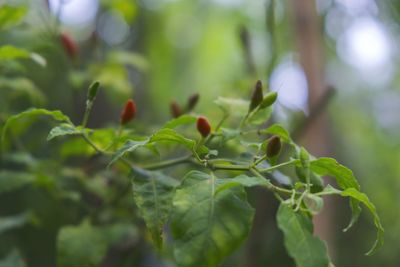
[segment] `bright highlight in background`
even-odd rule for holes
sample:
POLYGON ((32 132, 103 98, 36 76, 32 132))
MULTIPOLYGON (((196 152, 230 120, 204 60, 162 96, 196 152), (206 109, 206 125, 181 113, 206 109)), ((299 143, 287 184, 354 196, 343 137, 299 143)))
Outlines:
POLYGON ((361 18, 363 19, 358 19, 353 22, 350 27, 339 39, 337 50, 342 59, 348 63, 360 69, 374 69, 382 67, 390 62, 391 54, 391 46, 390 41, 382 25, 377 21, 371 18, 361 18))
POLYGON ((305 112, 307 111, 307 107, 308 89, 307 81, 304 73, 300 65, 292 60, 287 60, 280 64, 273 72, 271 76, 270 86, 272 90, 278 92, 278 99, 281 104, 291 109, 303 110, 305 112))
POLYGON ((87 24, 93 21, 95 17, 98 10, 98 0, 49 0, 50 8, 53 14, 55 15, 59 14, 61 22, 68 25, 74 25, 87 24))
POLYGON ((129 27, 128 25, 120 14, 116 12, 104 12, 99 18, 97 26, 98 26, 98 30, 99 34, 104 41, 109 45, 117 45, 121 43, 127 39, 129 34, 129 27))

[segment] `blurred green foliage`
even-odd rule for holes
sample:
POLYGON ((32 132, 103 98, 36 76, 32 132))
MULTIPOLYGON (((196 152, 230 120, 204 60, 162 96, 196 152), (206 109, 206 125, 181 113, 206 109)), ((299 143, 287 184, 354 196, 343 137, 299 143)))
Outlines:
MULTIPOLYGON (((135 132, 145 132, 145 121, 163 122, 169 117, 169 102, 175 98, 181 105, 194 91, 201 94, 199 111, 212 117, 220 114, 209 106, 219 95, 227 98, 249 94, 249 86, 257 77, 268 82, 273 70, 296 50, 288 1, 277 1, 275 9, 276 19, 272 22, 266 14, 271 14, 270 0, 260 4, 225 5, 217 1, 136 1, 125 0, 100 1, 98 16, 110 11, 120 15, 129 27, 128 36, 118 44, 109 45, 101 35, 97 20, 81 28, 60 23, 55 14, 49 11, 46 0, 18 0, 0 4, 0 121, 2 129, 8 116, 32 107, 63 110, 75 122, 80 121, 83 114, 87 87, 94 80, 102 81, 102 89, 94 106, 89 126, 93 128, 117 125, 120 108, 126 99, 134 96, 138 104, 139 118, 135 132), (251 51, 258 73, 249 73, 240 37, 241 24, 248 29, 253 43, 251 51), (64 49, 59 37, 61 31, 70 34, 79 46, 79 58, 71 59, 64 49)), ((39 118, 36 122, 28 119, 19 120, 0 148, 8 153, 1 153, 0 179, 0 266, 34 266, 56 266, 56 257, 63 253, 87 259, 90 266, 128 266, 170 266, 154 255, 148 247, 149 236, 142 236, 143 222, 135 216, 135 206, 128 180, 107 169, 99 168, 98 161, 92 159, 95 151, 79 139, 53 140, 46 144, 46 134, 53 124, 39 118), (77 242, 76 251, 63 250, 61 246, 76 242, 79 237, 83 242, 77 242), (88 217, 94 218, 95 225, 89 224, 88 217), (98 256, 107 250, 105 260, 98 256), (90 244, 89 239, 99 241, 90 244)), ((355 71, 349 71, 346 76, 334 76, 330 79, 350 81, 346 88, 338 88, 340 93, 329 108, 333 153, 354 170, 362 188, 376 205, 385 227, 385 246, 372 257, 364 257, 365 243, 371 243, 375 237, 370 220, 362 215, 362 223, 345 235, 339 234, 349 216, 342 216, 340 202, 335 214, 334 233, 335 238, 334 257, 337 266, 397 266, 400 261, 398 253, 400 242, 399 209, 400 172, 399 157, 399 124, 382 125, 389 112, 398 114, 399 110, 381 109, 388 101, 386 94, 400 101, 398 89, 399 81, 395 77, 380 90, 351 81, 364 78, 355 71), (350 90, 352 86, 361 88, 350 90)), ((268 231, 260 232, 257 247, 246 244, 229 259, 224 266, 245 266, 250 256, 259 266, 293 266, 293 262, 282 248, 283 240, 273 216, 278 208, 270 197, 265 214, 268 231)), ((339 1, 327 1, 327 6, 320 14, 327 65, 341 62, 336 46, 338 41, 331 38, 324 27, 328 22, 330 10, 340 7, 339 1)), ((397 35, 399 8, 395 1, 377 4, 382 21, 397 35)), ((301 112, 288 109, 283 105, 285 125, 294 125, 301 112)), ((112 139, 115 134, 110 128, 94 133, 93 140, 99 143, 112 139)), ((75 262, 59 262, 57 266, 78 266, 75 262)), ((145 158, 155 155, 148 151, 140 151, 145 158)), ((224 105, 224 97, 217 102, 224 105)), ((241 103, 232 112, 239 111, 241 103)), ((338 68, 348 69, 339 63, 338 68)), ((397 61, 394 72, 398 73, 397 61)))

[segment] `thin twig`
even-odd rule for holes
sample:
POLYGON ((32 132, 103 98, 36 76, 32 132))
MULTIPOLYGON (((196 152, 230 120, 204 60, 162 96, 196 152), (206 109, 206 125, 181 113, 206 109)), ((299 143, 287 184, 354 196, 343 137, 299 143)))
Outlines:
POLYGON ((324 91, 324 93, 323 94, 315 105, 311 109, 309 115, 303 122, 299 123, 297 127, 293 130, 292 135, 293 140, 297 140, 301 138, 305 131, 319 116, 327 107, 329 103, 333 97, 336 93, 336 89, 330 86, 324 91))
POLYGON ((297 159, 293 159, 295 160, 290 160, 290 161, 275 165, 267 168, 261 169, 259 169, 259 172, 263 173, 266 172, 270 172, 274 170, 278 169, 282 167, 287 166, 298 163, 299 162, 301 162, 297 159))
POLYGON ((146 165, 142 166, 142 168, 149 170, 154 170, 166 168, 174 166, 180 164, 192 162, 191 161, 192 156, 190 155, 191 156, 186 156, 179 158, 168 160, 157 163, 146 165))

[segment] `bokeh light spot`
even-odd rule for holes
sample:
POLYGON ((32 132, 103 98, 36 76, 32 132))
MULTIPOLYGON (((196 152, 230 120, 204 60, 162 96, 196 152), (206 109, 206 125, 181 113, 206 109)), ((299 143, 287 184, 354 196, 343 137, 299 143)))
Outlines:
POLYGON ((50 0, 49 2, 51 11, 54 15, 59 16, 61 22, 67 25, 74 25, 72 26, 85 25, 90 23, 94 20, 98 10, 99 5, 98 0, 50 0))
POLYGON ((337 49, 339 56, 346 62, 360 69, 375 69, 383 66, 389 63, 391 55, 391 44, 387 34, 383 26, 379 22, 372 18, 364 18, 360 19, 356 19, 339 39, 337 49))
POLYGON ((273 72, 271 76, 270 86, 272 90, 278 92, 278 99, 279 103, 291 109, 303 110, 305 113, 307 110, 308 87, 306 78, 304 72, 299 64, 291 60, 286 60, 277 67, 273 72))
POLYGON ((129 26, 119 12, 111 11, 110 12, 106 12, 101 15, 98 21, 97 27, 100 37, 109 45, 117 45, 125 41, 129 34, 129 26))

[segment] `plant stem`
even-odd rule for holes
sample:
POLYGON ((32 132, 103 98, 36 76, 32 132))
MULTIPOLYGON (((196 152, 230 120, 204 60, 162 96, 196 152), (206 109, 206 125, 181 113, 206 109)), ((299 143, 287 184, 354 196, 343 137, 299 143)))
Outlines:
POLYGON ((229 116, 229 115, 230 114, 225 112, 222 118, 219 122, 215 128, 215 130, 213 131, 217 132, 222 126, 225 121, 229 116))
MULTIPOLYGON (((100 148, 95 144, 93 142, 85 133, 82 133, 81 135, 86 142, 98 153, 104 155, 109 156, 113 153, 104 150, 100 148)), ((132 164, 127 160, 123 158, 119 159, 128 167, 131 168, 132 166, 132 164)))
POLYGON ((146 165, 142 166, 142 168, 149 170, 154 170, 161 169, 184 163, 186 163, 190 162, 191 156, 184 156, 184 157, 168 160, 157 163, 146 165))
POLYGON ((94 103, 88 100, 86 103, 86 107, 84 115, 82 122, 82 124, 81 124, 83 128, 85 128, 87 124, 88 120, 93 104, 94 103))
POLYGON ((276 165, 266 168, 262 169, 258 169, 259 172, 262 173, 266 172, 270 172, 274 170, 282 167, 287 166, 298 163, 299 161, 298 159, 294 159, 294 160, 289 161, 276 165))
POLYGON ((204 146, 204 144, 207 139, 202 136, 201 137, 197 143, 195 144, 194 148, 194 152, 198 153, 197 152, 197 151, 203 144, 204 146))
POLYGON ((253 166, 256 166, 267 158, 267 156, 265 155, 263 156, 257 160, 253 163, 253 166))
MULTIPOLYGON (((218 131, 221 127, 225 121, 229 116, 229 114, 225 112, 224 111, 224 115, 223 116, 215 128, 213 132, 215 133, 219 132, 218 131)), ((206 139, 204 143, 204 145, 208 144, 216 135, 217 134, 213 134, 209 135, 206 139)))
POLYGON ((294 210, 296 213, 299 210, 301 205, 304 198, 308 193, 309 192, 308 189, 308 187, 301 195, 298 199, 297 202, 296 206, 294 210))
POLYGON ((234 165, 216 164, 209 164, 210 168, 214 170, 233 170, 244 171, 248 171, 250 170, 250 166, 248 165, 234 165))
POLYGON ((118 131, 117 129, 116 135, 113 139, 109 146, 105 148, 105 151, 107 151, 114 148, 120 138, 122 134, 123 128, 122 124, 119 124, 118 131))
POLYGON ((214 163, 221 162, 228 162, 240 165, 248 164, 246 163, 248 162, 236 160, 224 158, 216 158, 214 159, 210 159, 209 158, 208 163, 216 164, 214 163))
POLYGON ((339 195, 343 192, 342 191, 335 188, 334 188, 330 191, 323 191, 316 193, 313 194, 316 196, 332 195, 339 195))
POLYGON ((88 136, 84 133, 81 134, 81 135, 86 142, 97 152, 103 154, 109 154, 98 147, 97 146, 97 145, 92 142, 88 136))
POLYGON ((267 182, 268 180, 268 185, 265 186, 270 190, 278 193, 282 193, 287 195, 291 195, 293 192, 294 191, 290 190, 276 186, 273 184, 262 175, 257 168, 254 167, 249 170, 253 173, 253 174, 261 178, 266 179, 267 182))
POLYGON ((241 135, 254 134, 260 135, 261 133, 259 129, 252 129, 254 130, 242 131, 240 133, 241 135))
POLYGON ((245 121, 246 123, 248 116, 249 118, 249 113, 247 113, 242 119, 239 126, 239 130, 242 130, 245 124, 245 121))

